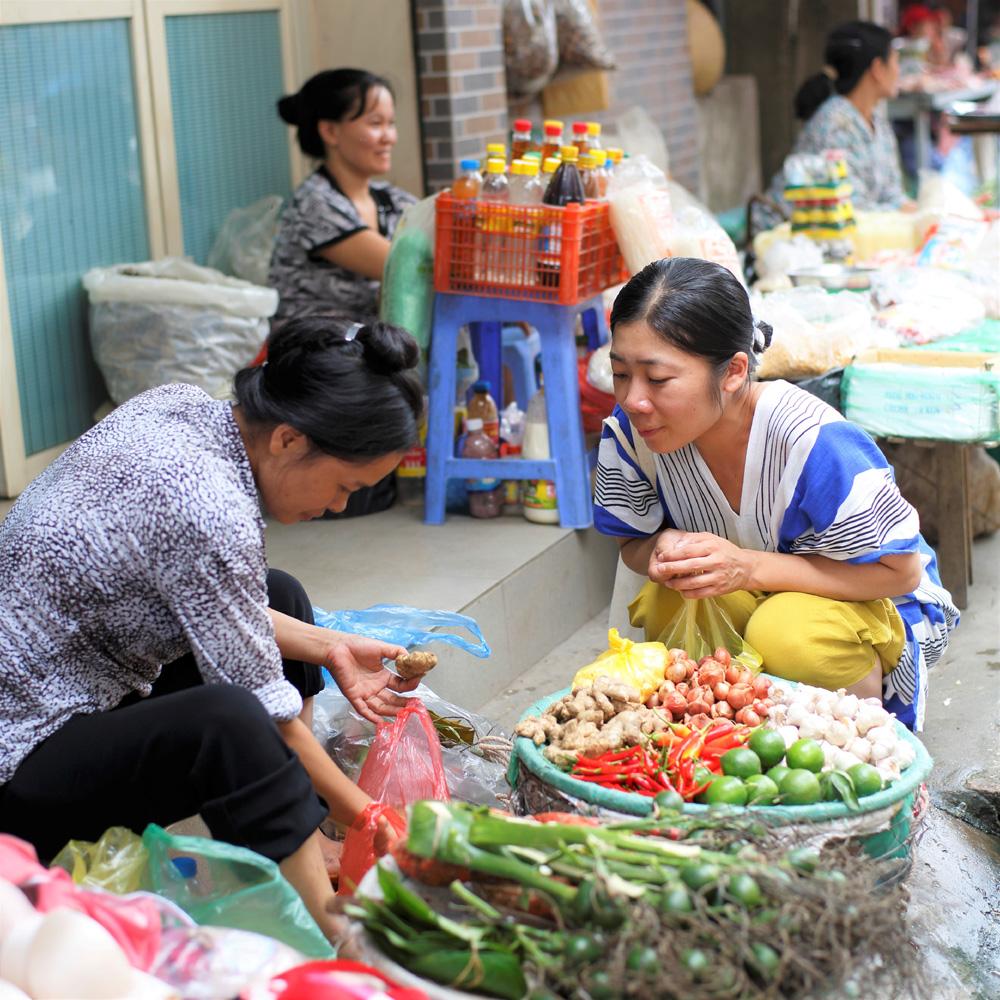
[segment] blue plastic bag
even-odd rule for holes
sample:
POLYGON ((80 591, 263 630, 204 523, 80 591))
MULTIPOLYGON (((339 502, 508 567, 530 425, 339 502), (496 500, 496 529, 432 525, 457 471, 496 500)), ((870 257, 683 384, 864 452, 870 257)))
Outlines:
POLYGON ((360 635, 409 648, 435 642, 446 643, 480 658, 489 658, 491 650, 475 620, 460 614, 387 604, 381 604, 362 610, 344 610, 328 612, 314 606, 314 620, 317 625, 339 631, 360 635), (434 628, 464 628, 476 639, 475 643, 462 636, 446 632, 430 631, 434 628))

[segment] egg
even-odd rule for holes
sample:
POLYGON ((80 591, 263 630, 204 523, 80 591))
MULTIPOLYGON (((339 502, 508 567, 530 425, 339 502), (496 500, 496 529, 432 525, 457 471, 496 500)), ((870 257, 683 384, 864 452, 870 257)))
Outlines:
POLYGON ((0 1000, 30 1000, 27 994, 17 987, 8 982, 0 981, 0 1000))
POLYGON ((43 918, 32 909, 31 913, 21 919, 10 928, 0 948, 0 980, 4 980, 20 988, 30 992, 27 978, 30 954, 33 939, 42 922, 43 918))
MULTIPOLYGON (((134 969, 132 973, 132 982, 130 990, 125 996, 125 1000, 181 1000, 181 994, 175 989, 164 982, 148 974, 134 969)), ((4 999, 1 995, 0 1000, 4 999)))
POLYGON ((0 943, 2 943, 11 928, 22 921, 36 915, 34 908, 22 891, 12 883, 0 878, 0 943))
POLYGON ((28 992, 37 1000, 58 1000, 69 997, 79 1000, 114 1000, 128 996, 133 980, 133 971, 123 951, 108 931, 98 923, 80 912, 66 908, 55 908, 45 915, 31 942, 28 966, 28 992))

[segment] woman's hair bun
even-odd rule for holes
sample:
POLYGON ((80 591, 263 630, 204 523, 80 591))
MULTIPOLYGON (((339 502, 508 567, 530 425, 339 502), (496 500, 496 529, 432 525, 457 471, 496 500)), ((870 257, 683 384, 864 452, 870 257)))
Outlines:
POLYGON ((376 321, 363 326, 358 332, 355 339, 363 348, 365 362, 372 371, 379 374, 390 375, 413 368, 418 364, 420 352, 419 347, 413 337, 404 330, 395 326, 376 321))
POLYGON ((300 94, 298 93, 281 97, 277 103, 277 111, 282 120, 291 125, 296 125, 300 124, 300 115, 301 105, 300 94))
POLYGON ((754 324, 755 330, 753 346, 753 350, 755 354, 763 353, 771 344, 773 333, 773 326, 762 320, 757 320, 754 324))

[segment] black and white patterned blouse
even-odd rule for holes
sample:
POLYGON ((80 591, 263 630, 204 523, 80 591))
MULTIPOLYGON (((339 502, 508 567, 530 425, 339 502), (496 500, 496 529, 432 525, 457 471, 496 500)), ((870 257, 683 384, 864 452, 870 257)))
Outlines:
POLYGON ((302 710, 300 694, 285 680, 267 604, 264 526, 250 463, 229 403, 215 401, 197 387, 178 384, 152 389, 128 401, 79 439, 27 488, 0 526, 0 784, 7 782, 26 755, 74 715, 111 709, 132 691, 147 695, 162 666, 192 651, 206 682, 230 683, 251 689, 275 720, 288 721, 302 710))
MULTIPOLYGON (((359 322, 367 322, 377 317, 380 282, 334 264, 320 255, 321 251, 369 227, 349 197, 341 191, 333 176, 322 166, 297 188, 282 214, 270 264, 269 283, 279 292, 279 305, 273 323, 306 316, 336 316, 359 322)), ((417 200, 414 196, 385 182, 371 182, 369 188, 377 208, 379 233, 390 240, 405 208, 417 200)))

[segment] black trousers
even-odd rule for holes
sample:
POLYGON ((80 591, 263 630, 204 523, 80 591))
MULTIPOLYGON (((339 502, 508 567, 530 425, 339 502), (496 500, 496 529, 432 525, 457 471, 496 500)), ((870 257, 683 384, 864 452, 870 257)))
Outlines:
MULTIPOLYGON (((192 656, 166 665, 149 698, 130 695, 110 711, 73 716, 63 727, 36 747, 0 790, 0 830, 32 842, 43 860, 49 861, 69 839, 95 840, 110 826, 125 826, 140 833, 150 821, 163 826, 199 812, 216 838, 249 848, 278 862, 289 856, 315 831, 328 812, 325 804, 314 791, 306 772, 254 694, 235 685, 204 684, 192 656)), ((269 602, 274 609, 312 623, 311 605, 301 585, 291 575, 273 570, 268 573, 269 602)), ((286 677, 308 698, 323 688, 320 667, 285 660, 286 677)))

